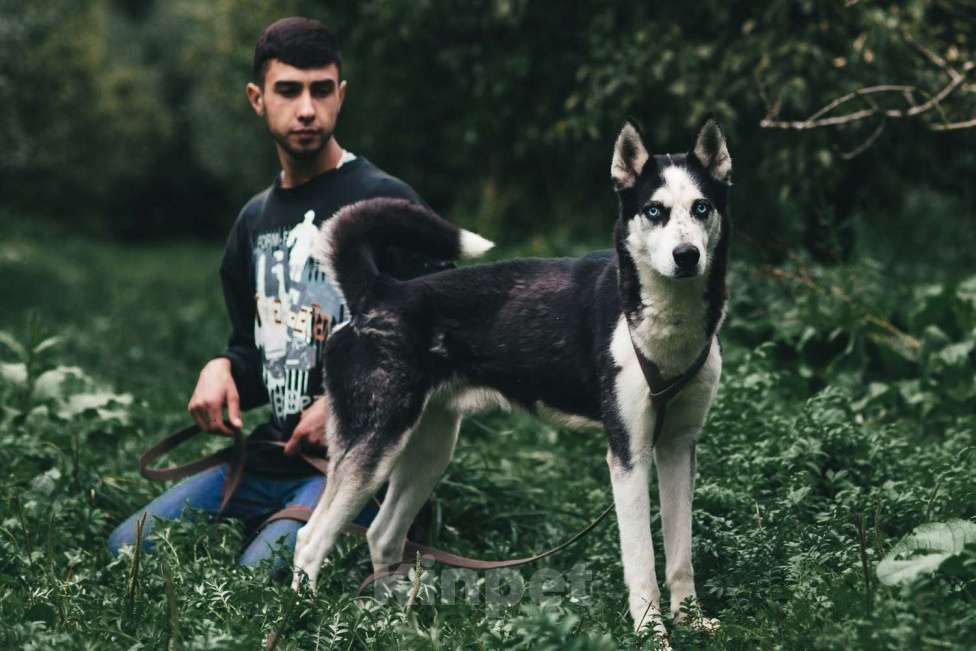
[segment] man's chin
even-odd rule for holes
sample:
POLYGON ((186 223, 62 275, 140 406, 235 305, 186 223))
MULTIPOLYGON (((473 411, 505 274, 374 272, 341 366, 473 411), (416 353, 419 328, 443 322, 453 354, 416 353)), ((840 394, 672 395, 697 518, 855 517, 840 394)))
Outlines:
POLYGON ((291 158, 300 161, 306 161, 316 159, 324 148, 324 145, 320 145, 313 147, 300 147, 286 146, 285 150, 291 158))
POLYGON ((275 141, 285 152, 292 159, 298 161, 307 161, 312 160, 318 157, 328 142, 329 138, 316 139, 303 145, 296 144, 289 136, 283 137, 275 137, 275 141))

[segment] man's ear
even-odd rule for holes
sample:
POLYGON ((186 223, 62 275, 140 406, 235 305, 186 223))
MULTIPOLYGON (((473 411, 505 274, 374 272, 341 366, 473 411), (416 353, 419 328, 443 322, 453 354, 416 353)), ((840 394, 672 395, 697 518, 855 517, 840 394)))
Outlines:
POLYGON ((247 98, 257 116, 264 116, 263 93, 262 89, 256 84, 250 81, 246 86, 245 90, 247 98))
POLYGON ((731 185, 732 161, 727 146, 725 137, 716 121, 712 118, 707 118, 700 130, 692 153, 702 165, 716 180, 727 185, 731 185))
POLYGON ((632 187, 635 183, 643 168, 649 159, 649 155, 638 130, 629 120, 624 125, 617 138, 615 143, 611 167, 611 177, 616 189, 620 190, 632 187))
POLYGON ((347 90, 347 80, 343 80, 339 82, 338 90, 339 98, 339 107, 341 108, 346 96, 347 90))

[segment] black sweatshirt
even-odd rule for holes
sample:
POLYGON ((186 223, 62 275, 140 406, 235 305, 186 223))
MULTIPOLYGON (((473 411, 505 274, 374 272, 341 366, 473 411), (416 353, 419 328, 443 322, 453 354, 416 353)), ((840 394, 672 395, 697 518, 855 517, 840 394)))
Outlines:
MULTIPOLYGON (((423 203, 410 186, 378 169, 364 158, 354 158, 335 169, 322 173, 299 187, 284 189, 279 179, 244 205, 228 237, 219 273, 232 329, 226 353, 244 410, 271 402, 272 420, 257 427, 251 435, 251 439, 287 441, 298 422, 303 409, 323 393, 322 352, 327 335, 347 318, 346 307, 317 262, 308 254, 320 224, 342 207, 367 198, 380 197, 402 198, 423 203)), ((284 456, 279 447, 265 446, 249 450, 247 470, 281 476, 302 476, 315 472, 299 458, 284 456)), ((396 249, 385 251, 377 261, 380 270, 399 278, 412 277, 449 266, 442 262, 427 260, 396 249)))

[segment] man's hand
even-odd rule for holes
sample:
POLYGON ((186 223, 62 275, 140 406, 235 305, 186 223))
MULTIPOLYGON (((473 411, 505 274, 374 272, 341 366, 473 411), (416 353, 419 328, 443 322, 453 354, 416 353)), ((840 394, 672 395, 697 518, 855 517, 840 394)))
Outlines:
POLYGON ((302 413, 301 417, 284 449, 284 454, 293 455, 298 451, 303 440, 324 447, 325 443, 325 431, 328 409, 325 397, 321 397, 316 400, 306 409, 302 413))
POLYGON ((241 416, 239 395, 231 373, 230 361, 225 358, 216 358, 207 363, 201 371, 195 388, 187 407, 196 424, 204 431, 231 434, 231 430, 223 422, 223 409, 226 405, 229 420, 236 428, 243 428, 241 416))

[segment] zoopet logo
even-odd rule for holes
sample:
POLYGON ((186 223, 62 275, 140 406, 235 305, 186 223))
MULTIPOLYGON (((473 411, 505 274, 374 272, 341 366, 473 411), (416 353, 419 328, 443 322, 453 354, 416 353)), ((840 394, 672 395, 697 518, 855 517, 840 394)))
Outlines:
POLYGON ((506 568, 483 571, 443 566, 433 567, 433 562, 425 560, 419 565, 420 573, 418 578, 418 566, 401 565, 397 572, 375 581, 371 586, 373 597, 380 602, 395 600, 402 606, 416 605, 447 605, 464 604, 473 606, 484 605, 489 612, 505 609, 517 604, 527 597, 534 604, 560 604, 567 599, 573 603, 587 603, 587 588, 593 574, 582 561, 565 572, 550 568, 537 569, 527 580, 516 569, 506 568))

